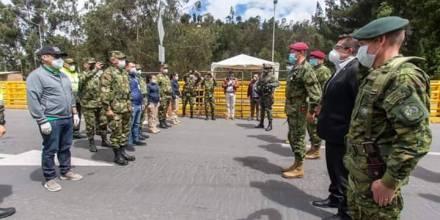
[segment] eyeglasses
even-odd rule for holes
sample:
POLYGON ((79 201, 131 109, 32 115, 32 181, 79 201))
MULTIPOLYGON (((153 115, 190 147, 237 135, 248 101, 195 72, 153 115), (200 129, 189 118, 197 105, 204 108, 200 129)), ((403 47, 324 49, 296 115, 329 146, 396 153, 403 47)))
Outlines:
POLYGON ((351 47, 346 47, 339 45, 337 45, 333 47, 333 49, 338 50, 342 50, 342 49, 346 50, 350 48, 351 47))

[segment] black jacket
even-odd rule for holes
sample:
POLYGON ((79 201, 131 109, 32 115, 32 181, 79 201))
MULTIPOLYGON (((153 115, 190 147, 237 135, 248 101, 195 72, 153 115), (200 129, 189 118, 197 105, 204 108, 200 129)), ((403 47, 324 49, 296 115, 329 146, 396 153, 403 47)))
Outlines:
POLYGON ((341 144, 343 144, 345 136, 348 132, 351 116, 358 90, 359 83, 358 79, 359 65, 359 61, 356 59, 352 59, 335 77, 334 75, 326 82, 321 103, 322 107, 318 120, 317 131, 319 136, 327 142, 341 144))

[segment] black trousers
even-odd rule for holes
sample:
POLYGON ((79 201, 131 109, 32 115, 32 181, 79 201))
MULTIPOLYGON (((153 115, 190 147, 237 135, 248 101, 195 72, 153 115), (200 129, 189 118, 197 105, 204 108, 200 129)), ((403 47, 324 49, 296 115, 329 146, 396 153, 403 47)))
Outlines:
POLYGON ((343 159, 346 152, 346 147, 344 143, 332 143, 326 142, 326 160, 328 173, 331 181, 329 188, 330 195, 330 199, 339 201, 341 205, 338 211, 346 214, 347 208, 347 196, 346 196, 348 181, 348 172, 343 163, 343 159))

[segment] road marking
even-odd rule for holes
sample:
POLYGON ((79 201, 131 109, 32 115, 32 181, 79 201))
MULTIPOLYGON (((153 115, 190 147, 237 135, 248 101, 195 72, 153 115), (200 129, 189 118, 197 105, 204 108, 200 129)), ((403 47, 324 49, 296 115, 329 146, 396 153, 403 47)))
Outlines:
MULTIPOLYGON (((42 152, 39 150, 31 150, 26 152, 15 155, 7 154, 0 154, 0 166, 41 166, 41 156, 42 152)), ((74 166, 113 166, 113 164, 104 162, 100 162, 96 161, 73 157, 71 157, 71 164, 74 166)), ((55 162, 58 167, 59 164, 57 158, 55 154, 55 162)))

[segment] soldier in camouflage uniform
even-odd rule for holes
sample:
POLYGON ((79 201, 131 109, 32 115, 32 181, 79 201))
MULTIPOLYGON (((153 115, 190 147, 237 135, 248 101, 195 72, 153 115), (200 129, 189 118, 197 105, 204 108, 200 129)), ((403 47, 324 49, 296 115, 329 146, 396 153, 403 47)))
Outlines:
POLYGON ((149 135, 141 131, 144 123, 146 119, 147 112, 147 108, 146 108, 148 101, 148 93, 146 79, 144 75, 142 73, 142 67, 140 64, 136 64, 136 68, 138 72, 138 77, 140 89, 142 94, 144 98, 144 105, 142 106, 142 110, 140 123, 141 129, 139 129, 140 134, 139 135, 140 140, 144 140, 150 137, 149 136, 149 135))
POLYGON ((398 219, 403 206, 403 199, 401 193, 402 187, 408 183, 408 178, 420 159, 429 152, 432 139, 429 123, 430 88, 428 75, 421 69, 409 61, 417 61, 423 58, 411 57, 403 57, 398 53, 405 37, 405 28, 410 21, 397 17, 384 17, 371 22, 354 33, 353 38, 359 39, 361 46, 358 51, 357 58, 362 65, 370 69, 368 75, 362 76, 362 80, 356 100, 347 137, 347 152, 344 159, 344 163, 349 172, 349 180, 347 196, 350 216, 353 220, 364 219, 398 219))
POLYGON ((111 131, 110 141, 115 155, 114 162, 119 165, 127 165, 129 161, 134 161, 136 157, 126 154, 125 149, 128 144, 128 136, 130 132, 131 110, 131 96, 129 84, 128 74, 124 69, 126 65, 125 55, 119 51, 111 51, 110 58, 111 66, 106 69, 105 70, 101 77, 101 100, 108 119, 108 125, 111 131))
POLYGON ((212 73, 208 73, 205 77, 202 83, 202 84, 204 91, 204 99, 205 113, 206 117, 205 120, 209 120, 209 112, 212 120, 216 120, 215 115, 215 87, 218 85, 213 77, 212 73))
POLYGON ((156 76, 158 84, 160 88, 160 102, 158 115, 159 121, 159 127, 165 129, 171 127, 167 122, 167 113, 169 106, 171 102, 172 94, 172 90, 171 81, 167 74, 168 74, 168 67, 165 63, 161 68, 161 69, 160 73, 156 76))
POLYGON ((267 65, 263 65, 263 72, 260 78, 257 82, 256 87, 257 92, 260 98, 260 123, 255 128, 264 128, 264 121, 265 115, 267 115, 268 121, 268 127, 264 130, 268 131, 272 130, 272 106, 274 102, 274 91, 280 84, 273 74, 273 70, 272 66, 267 65))
POLYGON ((306 61, 306 52, 308 49, 308 45, 302 42, 299 42, 294 44, 290 45, 291 53, 289 56, 289 63, 293 65, 293 66, 287 76, 286 89, 285 95, 286 97, 285 111, 287 115, 289 128, 288 139, 295 157, 295 161, 293 165, 283 170, 282 176, 285 178, 302 178, 304 174, 303 165, 303 161, 305 157, 305 137, 307 121, 315 120, 314 119, 321 97, 321 92, 320 87, 312 66, 306 61))
MULTIPOLYGON (((315 73, 319 83, 321 91, 322 93, 326 82, 331 76, 331 70, 324 65, 324 61, 326 54, 321 51, 312 51, 310 55, 309 63, 314 67, 315 73)), ((320 159, 320 151, 319 151, 322 141, 317 133, 317 116, 314 121, 307 123, 307 131, 309 135, 311 146, 309 150, 306 154, 306 159, 320 159)))
POLYGON ((186 107, 189 102, 190 108, 190 118, 193 118, 196 92, 196 78, 193 71, 190 72, 190 73, 186 75, 184 79, 185 83, 183 89, 183 99, 182 116, 185 117, 186 113, 186 107))
POLYGON ((103 108, 100 95, 101 91, 101 85, 102 65, 99 61, 97 64, 94 58, 88 59, 84 65, 85 70, 79 76, 79 90, 78 94, 80 99, 86 124, 86 131, 89 142, 89 150, 92 152, 97 152, 97 150, 94 139, 94 135, 97 134, 101 135, 102 145, 105 146, 109 146, 107 139, 107 119, 105 116, 105 112, 103 108))

